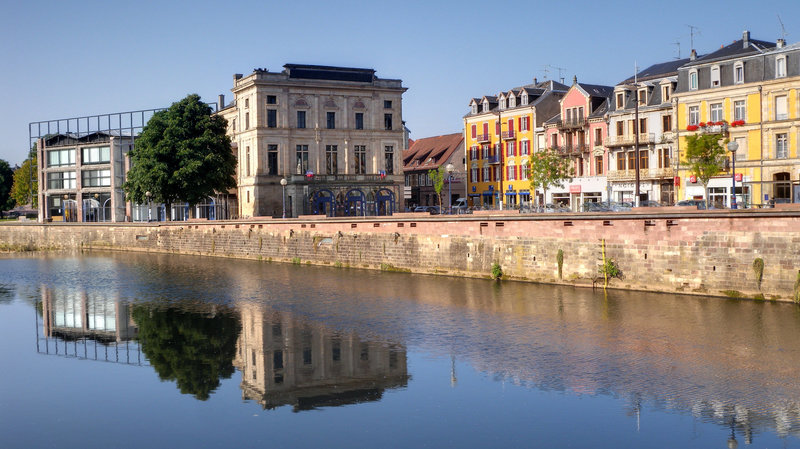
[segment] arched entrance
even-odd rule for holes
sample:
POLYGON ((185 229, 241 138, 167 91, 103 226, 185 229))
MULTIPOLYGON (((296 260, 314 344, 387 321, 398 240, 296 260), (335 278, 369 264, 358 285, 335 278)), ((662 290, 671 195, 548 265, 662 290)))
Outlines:
POLYGON ((362 216, 366 214, 366 201, 364 193, 359 189, 350 189, 345 196, 345 215, 350 216, 362 216))
POLYGON ((375 200, 376 208, 376 215, 380 216, 383 215, 392 215, 392 213, 395 209, 395 197, 394 192, 386 188, 382 188, 377 191, 375 200))
POLYGON ((336 209, 335 196, 331 190, 327 189, 322 189, 312 193, 310 196, 314 214, 324 215, 334 217, 336 213, 336 209))

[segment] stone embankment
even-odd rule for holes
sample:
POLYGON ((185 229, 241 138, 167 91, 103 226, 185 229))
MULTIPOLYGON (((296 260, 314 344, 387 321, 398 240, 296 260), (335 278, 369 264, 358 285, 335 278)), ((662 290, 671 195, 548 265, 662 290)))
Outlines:
POLYGON ((546 214, 486 213, 448 217, 416 214, 397 214, 391 217, 333 218, 306 216, 294 219, 257 219, 233 222, 211 221, 95 224, 57 223, 46 224, 14 223, 0 225, 0 250, 39 249, 103 249, 171 253, 402 271, 473 277, 489 277, 494 263, 502 268, 503 278, 548 283, 590 286, 598 277, 603 258, 613 259, 625 278, 612 280, 609 287, 651 291, 771 299, 789 301, 796 299, 800 288, 800 209, 794 208, 748 211, 701 211, 673 208, 663 212, 654 210, 603 215, 585 214, 546 214), (763 270, 753 269, 757 259, 763 260, 763 270), (563 257, 560 277, 558 259, 560 249, 563 257))

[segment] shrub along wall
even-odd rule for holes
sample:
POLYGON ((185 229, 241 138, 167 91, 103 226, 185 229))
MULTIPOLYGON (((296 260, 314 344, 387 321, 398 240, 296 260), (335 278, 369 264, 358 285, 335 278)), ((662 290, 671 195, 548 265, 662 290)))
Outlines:
POLYGON ((151 224, 7 224, 0 226, 0 249, 105 249, 175 253, 390 270, 490 278, 494 263, 500 266, 504 278, 551 283, 590 285, 599 279, 605 245, 605 257, 613 260, 625 278, 611 280, 610 287, 655 291, 790 300, 795 295, 800 263, 800 211, 770 211, 727 213, 627 214, 602 217, 583 215, 479 215, 454 218, 399 214, 387 219, 372 218, 350 220, 309 217, 287 220, 257 220, 237 222, 186 222, 151 224), (754 260, 763 259, 760 287, 754 260), (562 272, 559 278, 559 250, 562 255, 562 272))

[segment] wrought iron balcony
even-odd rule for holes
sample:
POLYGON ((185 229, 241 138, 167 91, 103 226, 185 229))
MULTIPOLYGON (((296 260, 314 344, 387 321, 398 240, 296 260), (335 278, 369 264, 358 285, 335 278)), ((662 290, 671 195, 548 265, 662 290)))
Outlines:
MULTIPOLYGON (((606 143, 606 147, 631 146, 635 144, 635 134, 628 134, 630 135, 612 136, 608 136, 606 143)), ((655 135, 652 133, 639 133, 639 144, 649 144, 655 142, 655 135)))
POLYGON ((490 142, 491 139, 490 134, 478 134, 476 138, 477 141, 481 143, 485 143, 490 142))
POLYGON ((503 131, 502 134, 502 139, 506 140, 510 140, 515 139, 516 135, 516 132, 513 130, 509 130, 511 131, 503 131))
MULTIPOLYGON (((640 169, 640 179, 645 180, 652 180, 672 178, 674 177, 674 169, 670 167, 668 168, 656 168, 640 169)), ((635 179, 635 170, 612 170, 607 173, 607 179, 610 181, 631 181, 635 179)))
POLYGON ((498 164, 500 163, 500 159, 499 155, 490 155, 490 156, 486 158, 487 162, 490 164, 498 164))
POLYGON ((572 118, 565 120, 560 120, 556 123, 559 130, 572 129, 583 128, 588 126, 588 119, 584 118, 572 118))

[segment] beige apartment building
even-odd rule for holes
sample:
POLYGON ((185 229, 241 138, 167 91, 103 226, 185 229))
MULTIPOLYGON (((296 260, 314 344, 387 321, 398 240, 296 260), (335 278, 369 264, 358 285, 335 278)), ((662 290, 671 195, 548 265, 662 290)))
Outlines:
POLYGON ((249 76, 234 75, 232 92, 235 100, 220 110, 220 114, 227 119, 233 147, 238 159, 237 190, 240 217, 271 216, 296 216, 305 214, 346 215, 384 215, 396 211, 401 198, 403 179, 401 171, 405 134, 402 117, 402 95, 406 90, 400 80, 378 78, 372 69, 286 64, 280 73, 257 68, 249 76))

